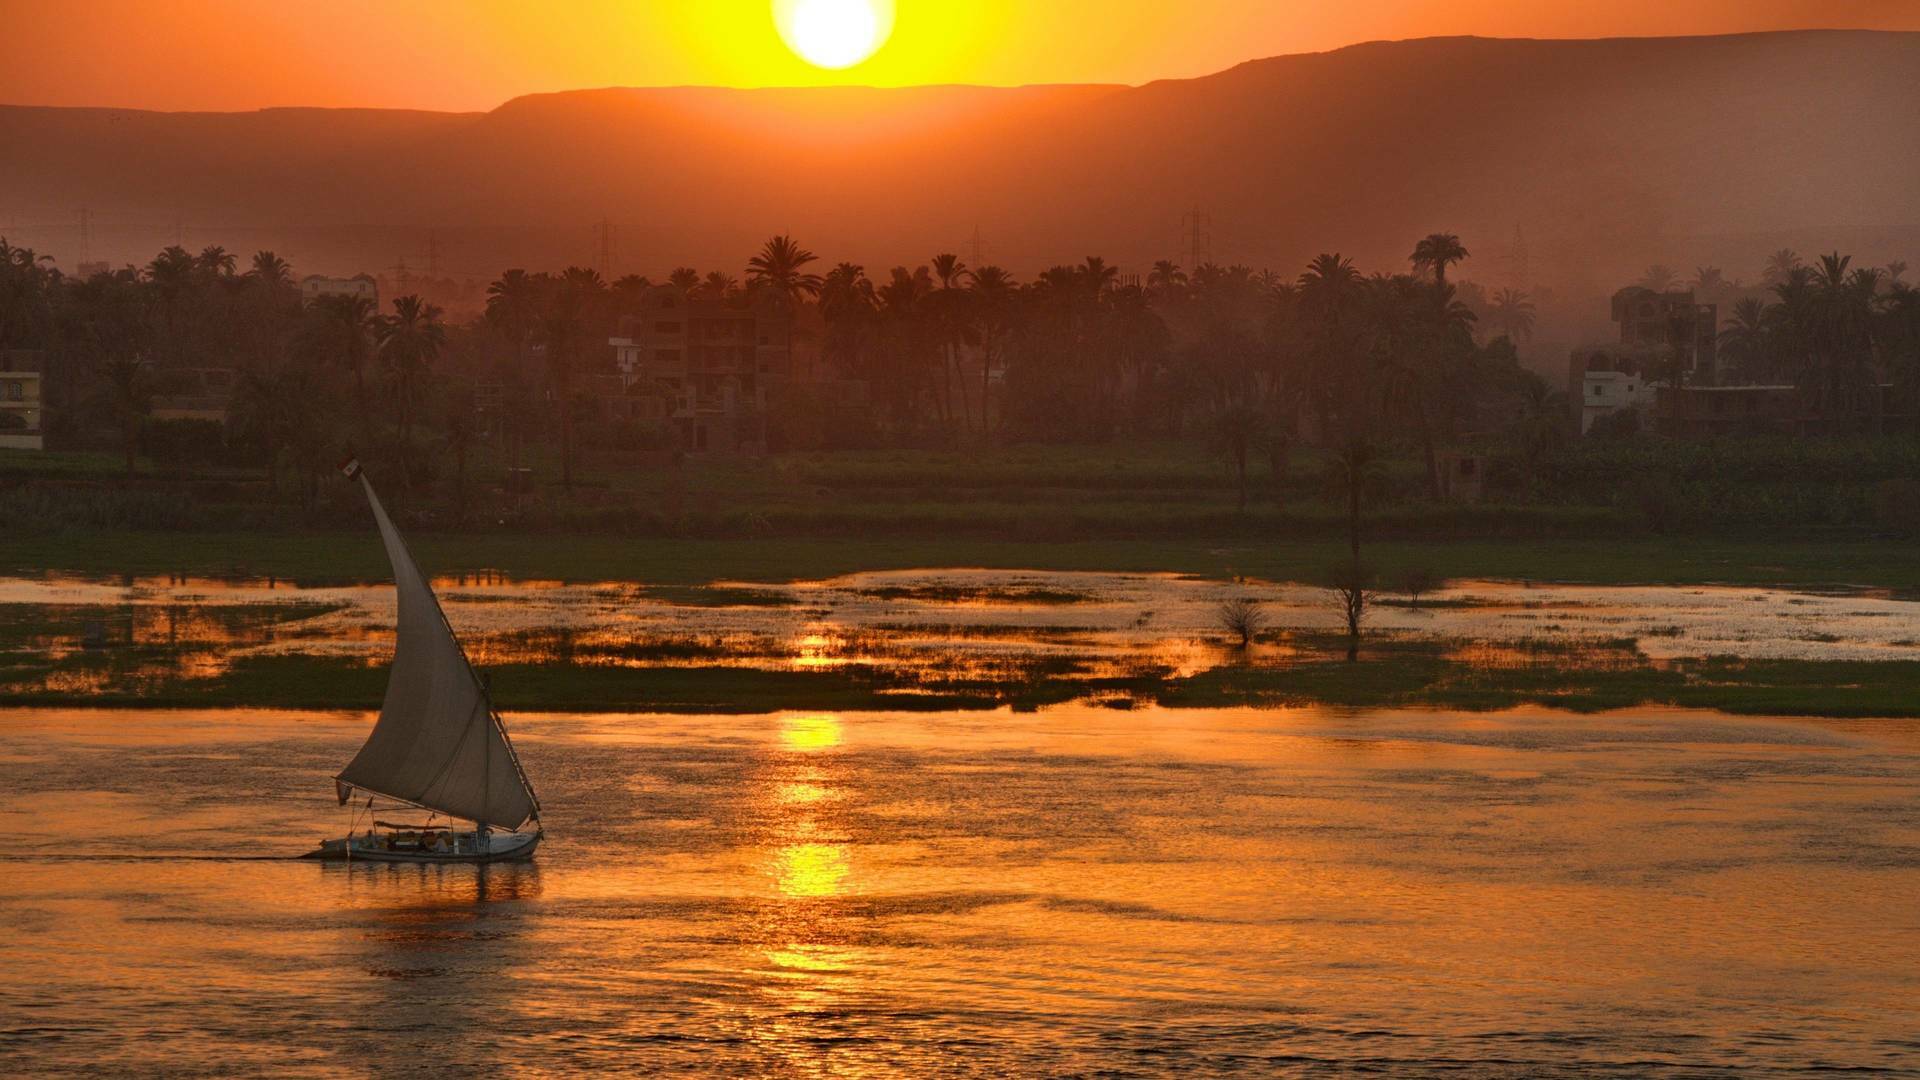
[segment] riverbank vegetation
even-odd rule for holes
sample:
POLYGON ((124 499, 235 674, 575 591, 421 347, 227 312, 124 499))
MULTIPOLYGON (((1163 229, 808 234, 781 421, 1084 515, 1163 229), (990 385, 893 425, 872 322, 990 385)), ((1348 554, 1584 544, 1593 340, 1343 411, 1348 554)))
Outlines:
MULTIPOLYGON (((810 670, 749 667, 686 656, 671 664, 511 663, 485 667, 499 707, 507 711, 755 713, 800 709, 894 711, 1028 709, 1071 701, 1093 701, 1113 708, 1255 706, 1432 707, 1493 710, 1531 704, 1581 711, 1647 706, 1702 708, 1757 715, 1920 717, 1920 662, 1692 659, 1651 662, 1626 642, 1579 646, 1489 646, 1472 642, 1375 635, 1355 662, 1345 661, 1345 635, 1281 633, 1264 638, 1276 656, 1244 659, 1188 675, 1148 664, 1120 672, 1098 672, 1069 657, 1041 658, 1016 670, 932 672, 866 665, 810 670)), ((378 709, 386 682, 385 666, 323 655, 252 655, 209 671, 176 662, 162 642, 129 651, 78 652, 60 658, 16 654, 0 665, 0 706, 378 709)))
MULTIPOLYGON (((1772 430, 1696 443, 1644 435, 1579 439, 1565 394, 1518 363, 1514 345, 1533 330, 1524 296, 1489 297, 1458 278, 1470 254, 1456 236, 1435 233, 1415 245, 1407 272, 1368 272, 1331 253, 1290 275, 1239 267, 1157 265, 1137 280, 1096 256, 1025 280, 945 254, 883 275, 820 259, 788 237, 775 237, 736 275, 679 268, 660 280, 509 270, 491 285, 484 313, 461 323, 407 293, 380 311, 365 296, 303 296, 285 259, 260 251, 246 270, 224 249, 164 250, 144 267, 66 279, 30 251, 0 244, 0 347, 44 357, 48 437, 63 453, 0 452, 9 532, 307 530, 364 528, 364 509, 328 478, 349 449, 369 467, 408 528, 680 538, 967 536, 1018 540, 1267 539, 1283 544, 1338 534, 1342 509, 1328 482, 1330 449, 1366 440, 1385 464, 1365 511, 1370 539, 1682 535, 1870 538, 1919 534, 1920 302, 1896 270, 1854 266, 1841 256, 1769 267, 1770 302, 1743 313, 1724 344, 1743 370, 1801 387, 1813 437, 1789 439, 1772 430), (755 454, 700 454, 671 418, 638 419, 608 405, 614 398, 665 394, 645 372, 616 375, 610 338, 663 290, 700 303, 785 316, 787 364, 803 352, 838 398, 739 384, 732 422, 755 454), (1470 457, 1477 477, 1470 495, 1442 482, 1449 454, 1470 457), (206 373, 233 380, 216 395, 206 373)), ((694 377, 674 401, 714 389, 694 377)))

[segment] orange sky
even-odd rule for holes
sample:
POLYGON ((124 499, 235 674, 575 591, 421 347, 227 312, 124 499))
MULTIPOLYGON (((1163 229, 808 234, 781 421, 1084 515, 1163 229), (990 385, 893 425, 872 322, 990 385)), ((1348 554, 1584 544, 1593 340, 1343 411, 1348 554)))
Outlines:
POLYGON ((1363 40, 1449 34, 1552 37, 1688 34, 1825 26, 1920 30, 1920 2, 1909 0, 1575 0, 1145 0, 899 0, 894 38, 869 61, 840 72, 818 71, 789 54, 774 29, 768 0, 386 0, 362 4, 235 0, 0 0, 7 56, 0 66, 0 103, 125 106, 164 109, 242 109, 276 105, 368 106, 479 110, 524 93, 610 85, 797 85, 832 82, 886 85, 933 83, 1140 82, 1205 74, 1254 57, 1333 48, 1363 40))

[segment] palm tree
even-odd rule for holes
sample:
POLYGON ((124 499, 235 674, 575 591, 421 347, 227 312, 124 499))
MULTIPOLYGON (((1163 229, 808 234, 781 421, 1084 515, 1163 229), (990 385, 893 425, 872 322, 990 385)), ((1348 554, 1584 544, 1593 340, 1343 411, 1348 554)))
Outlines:
POLYGON ((862 266, 843 261, 824 276, 819 303, 825 327, 822 345, 822 359, 840 378, 856 378, 865 375, 864 350, 871 342, 875 325, 876 298, 873 283, 868 279, 862 266))
POLYGON ((931 365, 927 360, 929 352, 922 301, 934 288, 930 270, 924 265, 910 271, 901 265, 890 270, 888 281, 875 290, 884 342, 892 353, 891 362, 875 371, 876 382, 880 383, 898 420, 905 423, 915 423, 931 365))
POLYGON ((453 454, 455 461, 455 516, 457 521, 464 521, 466 517, 467 491, 467 464, 469 455, 479 435, 476 425, 472 393, 463 391, 449 396, 443 426, 444 435, 448 450, 453 454))
POLYGON ((1714 266, 1702 266, 1696 268, 1696 272, 1691 282, 1691 286, 1696 292, 1706 295, 1718 293, 1727 287, 1727 282, 1721 269, 1714 266))
POLYGON ((818 294, 822 281, 819 275, 805 272, 804 267, 817 260, 817 256, 793 242, 790 236, 779 235, 767 240, 760 252, 748 261, 748 280, 753 287, 769 289, 792 304, 818 294))
POLYGON ((403 481, 410 489, 413 481, 410 464, 412 422, 420 384, 446 342, 446 328, 440 321, 441 309, 425 303, 418 295, 405 295, 393 300, 394 314, 377 322, 378 355, 387 369, 395 394, 400 439, 399 452, 403 481))
POLYGON ((732 275, 720 270, 709 271, 695 291, 695 294, 712 300, 723 301, 733 297, 738 289, 738 282, 732 275))
POLYGON ((1768 258, 1762 274, 1763 283, 1770 287, 1778 286, 1786 282, 1794 270, 1801 266, 1801 257, 1790 248, 1781 248, 1772 253, 1768 258))
POLYGON ((1297 305, 1303 331, 1301 345, 1307 361, 1303 391, 1321 419, 1322 429, 1330 431, 1334 416, 1344 419, 1351 433, 1360 432, 1361 360, 1364 344, 1356 307, 1363 293, 1363 280, 1351 262, 1337 253, 1324 253, 1314 258, 1297 281, 1297 305))
POLYGON ((371 341, 376 319, 372 302, 368 297, 353 295, 322 295, 315 298, 310 310, 309 323, 302 335, 303 343, 309 351, 324 354, 349 371, 353 377, 356 412, 360 421, 365 424, 365 369, 372 352, 371 341))
POLYGON ((959 287, 970 274, 966 265, 957 255, 950 253, 941 253, 932 257, 929 262, 929 267, 933 276, 940 284, 940 289, 949 290, 959 287))
POLYGON ((153 390, 145 356, 138 352, 121 352, 107 355, 95 368, 108 388, 110 408, 120 425, 126 472, 130 477, 135 471, 136 452, 141 430, 152 407, 153 390))
POLYGON ((1235 385, 1219 387, 1211 403, 1207 419, 1209 441, 1214 452, 1225 459, 1233 471, 1236 481, 1236 512, 1245 513, 1247 498, 1249 457, 1263 446, 1268 434, 1269 416, 1257 383, 1251 380, 1235 379, 1235 385))
POLYGON ((632 314, 637 312, 640 299, 653 288, 652 282, 643 275, 628 274, 617 279, 610 285, 610 292, 615 298, 616 309, 624 313, 632 314))
POLYGON ((792 368, 795 312, 802 301, 819 294, 823 281, 819 275, 806 271, 805 267, 817 260, 817 255, 793 242, 790 235, 782 234, 771 237, 748 263, 748 281, 753 288, 768 291, 779 299, 787 314, 784 353, 788 370, 792 368))
POLYGON ((1410 257, 1415 273, 1432 273, 1436 284, 1445 285, 1448 267, 1469 257, 1469 252, 1465 249, 1457 235, 1449 233, 1433 233, 1418 242, 1410 257))
MULTIPOLYGON (((958 291, 958 287, 969 275, 964 262, 954 253, 938 253, 928 263, 933 278, 939 282, 939 288, 929 299, 928 308, 933 330, 943 350, 942 407, 950 426, 953 421, 952 390, 959 368, 957 346, 966 342, 974 335, 967 306, 971 296, 958 291)), ((971 430, 970 396, 966 378, 959 378, 961 399, 960 423, 963 430, 971 430)))
POLYGON ((1371 441, 1363 437, 1355 437, 1347 440, 1328 462, 1327 482, 1335 494, 1343 499, 1347 506, 1350 557, 1357 563, 1360 557, 1362 503, 1380 484, 1382 477, 1382 457, 1371 441))
POLYGON ((1664 264, 1656 264, 1649 267, 1643 274, 1638 284, 1642 287, 1657 293, 1665 293, 1673 287, 1679 278, 1672 268, 1664 264))
POLYGON ((1764 300, 1747 296, 1736 301, 1729 318, 1718 333, 1718 353, 1729 359, 1742 379, 1750 384, 1763 381, 1767 356, 1769 321, 1764 300))
POLYGON ((30 248, 10 246, 4 238, 0 238, 0 347, 26 347, 38 341, 54 319, 52 285, 58 274, 47 265, 52 262, 51 256, 42 256, 30 248))
POLYGON ((524 269, 508 269, 488 287, 484 319, 520 350, 520 358, 524 363, 526 347, 538 323, 545 282, 527 274, 524 269))
POLYGON ((1002 343, 1010 328, 1010 308, 1017 287, 1011 275, 1001 267, 989 265, 976 269, 971 276, 972 310, 977 321, 982 352, 981 363, 981 436, 984 442, 991 434, 991 380, 995 359, 1001 353, 1002 343))
POLYGON ((1524 291, 1507 287, 1502 289, 1493 297, 1488 314, 1488 321, 1511 339, 1517 341, 1529 340, 1536 320, 1536 307, 1524 291))
POLYGON ((1147 284, 1149 291, 1157 297, 1175 298, 1184 294, 1189 281, 1188 276, 1179 265, 1171 260, 1162 259, 1155 262, 1147 275, 1147 284))
POLYGON ((547 295, 538 326, 539 333, 545 344, 547 363, 560 418, 562 478, 563 487, 570 491, 572 478, 574 401, 572 390, 579 352, 587 338, 587 308, 591 298, 589 292, 577 284, 560 284, 547 295))
POLYGON ((195 261, 196 267, 203 273, 210 277, 219 278, 233 276, 237 267, 237 257, 219 245, 211 245, 203 249, 195 261))
POLYGON ((292 269, 288 261, 269 250, 258 251, 252 258, 249 276, 275 289, 289 287, 292 283, 292 269))
POLYGON ((1113 288, 1118 278, 1118 267, 1110 266, 1101 256, 1088 256, 1076 270, 1090 295, 1095 298, 1103 297, 1113 288))
POLYGON ((701 276, 697 270, 691 267, 681 266, 670 271, 667 284, 684 294, 689 294, 700 285, 701 276))
POLYGON ((181 315, 199 272, 194 256, 178 245, 165 248, 146 266, 144 273, 157 301, 164 327, 163 339, 156 344, 179 355, 184 353, 185 345, 181 331, 181 315))

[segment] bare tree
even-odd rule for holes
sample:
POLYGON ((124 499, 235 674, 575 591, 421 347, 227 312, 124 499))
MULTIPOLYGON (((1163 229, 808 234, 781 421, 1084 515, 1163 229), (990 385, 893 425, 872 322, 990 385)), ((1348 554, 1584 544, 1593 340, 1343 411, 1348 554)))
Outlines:
POLYGON ((1351 663, 1358 660, 1360 635, 1367 608, 1373 596, 1373 572, 1357 560, 1337 565, 1329 574, 1327 580, 1330 595, 1340 610, 1344 619, 1347 641, 1346 660, 1351 663))
POLYGON ((1419 605, 1419 597, 1424 593, 1430 592, 1444 585, 1444 581, 1429 568, 1422 567, 1409 570, 1401 578, 1401 590, 1407 594, 1411 607, 1417 609, 1419 605))
POLYGON ((1229 634, 1238 638, 1239 646, 1245 648, 1251 645, 1258 633, 1267 626, 1267 617, 1259 602, 1249 597, 1242 596, 1223 601, 1216 610, 1216 618, 1219 626, 1229 634))

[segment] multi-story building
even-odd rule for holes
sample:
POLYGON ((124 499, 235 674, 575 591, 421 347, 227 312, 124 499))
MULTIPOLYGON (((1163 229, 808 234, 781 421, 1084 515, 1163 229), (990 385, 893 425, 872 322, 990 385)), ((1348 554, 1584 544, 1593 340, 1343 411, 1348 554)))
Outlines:
POLYGON ((623 411, 635 418, 672 422, 685 448, 696 451, 736 449, 764 443, 764 414, 771 393, 786 382, 791 375, 793 321, 785 304, 769 294, 742 301, 690 297, 669 286, 650 290, 640 301, 641 313, 621 319, 619 335, 609 340, 628 397, 651 398, 658 404, 634 405, 623 411))
POLYGON ((1631 286, 1615 292, 1611 304, 1612 320, 1620 325, 1620 344, 1631 347, 1667 350, 1671 376, 1681 384, 1714 385, 1717 381, 1717 341, 1718 325, 1716 305, 1696 303, 1691 289, 1658 293, 1641 286, 1631 286))
POLYGON ((22 350, 0 350, 0 449, 43 450, 45 421, 42 373, 37 352, 22 350))
POLYGON ((1635 285, 1616 291, 1611 300, 1611 316, 1619 328, 1618 342, 1579 347, 1570 354, 1567 391, 1578 429, 1584 435, 1599 419, 1630 409, 1645 413, 1654 406, 1656 388, 1669 385, 1712 386, 1719 382, 1717 366, 1717 305, 1696 303, 1692 291, 1657 292, 1635 285))

